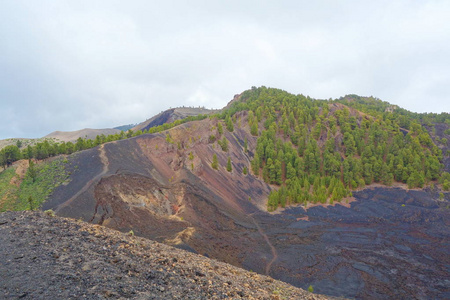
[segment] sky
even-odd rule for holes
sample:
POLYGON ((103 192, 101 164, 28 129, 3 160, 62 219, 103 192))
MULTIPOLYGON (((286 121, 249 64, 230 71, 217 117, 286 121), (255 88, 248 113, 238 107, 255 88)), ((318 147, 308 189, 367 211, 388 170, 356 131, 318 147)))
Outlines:
POLYGON ((450 0, 335 1, 281 1, 157 1, 75 0, 41 1, 0 0, 0 139, 15 137, 32 138, 41 137, 56 130, 69 131, 85 128, 109 128, 121 125, 139 123, 166 109, 179 106, 203 106, 207 108, 222 108, 237 94, 254 86, 273 87, 319 99, 338 98, 347 94, 376 97, 415 112, 450 112, 450 0))

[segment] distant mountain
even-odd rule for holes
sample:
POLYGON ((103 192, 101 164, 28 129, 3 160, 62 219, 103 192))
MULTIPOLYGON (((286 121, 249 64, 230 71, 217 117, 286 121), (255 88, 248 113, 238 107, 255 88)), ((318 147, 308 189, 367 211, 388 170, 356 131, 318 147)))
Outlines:
POLYGON ((141 123, 137 124, 131 124, 118 126, 113 128, 99 129, 93 129, 87 128, 74 131, 55 131, 41 138, 32 139, 24 138, 12 138, 0 140, 0 149, 1 149, 9 145, 15 145, 18 143, 24 147, 45 141, 54 142, 74 142, 79 138, 93 140, 98 136, 103 135, 105 136, 117 134, 123 131, 125 132, 129 130, 137 131, 142 130, 140 131, 148 130, 149 128, 184 119, 188 117, 197 116, 203 114, 209 114, 216 113, 220 110, 213 110, 197 107, 199 108, 189 107, 181 107, 177 108, 173 108, 160 113, 141 123))
POLYGON ((154 127, 186 118, 186 117, 195 116, 202 114, 211 114, 216 112, 219 110, 212 110, 203 108, 185 107, 175 108, 169 109, 160 113, 145 121, 133 127, 132 130, 135 131, 141 130, 142 131, 147 130, 152 127, 154 127))
POLYGON ((103 135, 107 136, 116 134, 122 131, 119 129, 94 129, 86 128, 81 130, 73 131, 55 131, 41 138, 12 138, 0 140, 0 149, 10 145, 20 145, 21 148, 25 148, 29 145, 32 146, 45 141, 52 143, 66 142, 70 142, 74 143, 78 138, 94 140, 97 135, 103 135))
POLYGON ((334 100, 317 100, 276 89, 262 87, 250 89, 236 96, 223 110, 210 112, 210 117, 180 120, 206 111, 168 110, 135 127, 135 133, 89 149, 79 143, 74 154, 49 159, 34 166, 32 172, 27 171, 29 161, 20 161, 0 174, 0 207, 25 208, 40 205, 41 209, 53 209, 57 215, 79 219, 148 238, 277 278, 303 288, 313 285, 315 291, 323 294, 356 298, 398 299, 403 298, 438 298, 446 293, 450 248, 447 242, 450 216, 450 175, 444 171, 448 161, 449 119, 444 115, 416 116, 380 101, 357 96, 334 100), (9 206, 1 206, 10 198, 9 206))
POLYGON ((115 127, 112 129, 117 129, 123 131, 129 131, 127 130, 131 129, 137 125, 138 124, 129 124, 127 125, 123 125, 115 127))
POLYGON ((18 144, 23 147, 23 146, 32 145, 38 139, 22 138, 10 138, 6 139, 0 140, 0 149, 10 145, 16 145, 18 144))
POLYGON ((75 142, 78 138, 95 139, 97 135, 101 135, 104 134, 105 136, 120 133, 121 130, 117 129, 94 129, 86 128, 81 130, 73 131, 56 131, 49 134, 43 138, 49 138, 64 142, 75 142))

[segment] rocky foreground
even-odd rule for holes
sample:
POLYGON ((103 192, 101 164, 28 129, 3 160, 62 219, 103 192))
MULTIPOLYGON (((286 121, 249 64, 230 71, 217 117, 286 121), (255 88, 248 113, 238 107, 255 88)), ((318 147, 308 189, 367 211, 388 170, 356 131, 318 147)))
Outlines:
POLYGON ((0 214, 0 299, 115 299, 119 298, 148 299, 331 299, 324 296, 311 293, 282 282, 220 262, 129 234, 125 234, 104 227, 70 219, 55 217, 42 212, 8 212, 0 214))

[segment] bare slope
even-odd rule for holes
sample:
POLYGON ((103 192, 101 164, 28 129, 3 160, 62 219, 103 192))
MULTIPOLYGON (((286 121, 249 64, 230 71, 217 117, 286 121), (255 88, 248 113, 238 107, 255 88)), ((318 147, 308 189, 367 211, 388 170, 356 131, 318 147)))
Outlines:
POLYGON ((172 108, 162 112, 143 122, 139 124, 132 128, 133 131, 143 130, 141 131, 147 130, 152 127, 161 125, 166 123, 170 123, 180 119, 183 119, 190 116, 196 116, 202 114, 210 114, 216 112, 216 110, 212 110, 203 108, 187 107, 180 107, 178 108, 172 108))
POLYGON ((227 264, 151 241, 146 239, 123 234, 107 228, 67 219, 49 216, 41 212, 10 212, 0 214, 0 273, 3 277, 0 281, 0 299, 103 299, 107 298, 148 299, 222 299, 226 298, 241 299, 328 299, 328 297, 313 294, 279 281, 234 267, 227 264))
POLYGON ((55 131, 41 138, 32 139, 26 138, 12 138, 0 140, 0 149, 10 145, 16 145, 19 140, 22 144, 21 149, 22 149, 29 145, 32 146, 37 143, 42 142, 46 140, 50 142, 75 142, 78 138, 89 139, 95 139, 97 135, 101 135, 103 134, 106 136, 119 133, 122 131, 118 129, 92 129, 86 128, 81 130, 73 131, 55 131))
POLYGON ((86 128, 81 130, 73 131, 56 131, 49 134, 44 137, 45 138, 52 138, 58 141, 67 142, 74 142, 79 138, 95 139, 96 136, 104 134, 105 136, 113 134, 120 133, 120 130, 116 129, 94 129, 86 128))
POLYGON ((419 191, 382 188, 354 193, 356 201, 343 206, 309 208, 306 212, 302 207, 292 207, 273 215, 264 212, 267 196, 272 187, 253 176, 243 174, 244 165, 248 167, 252 149, 256 149, 256 138, 249 134, 247 112, 238 112, 234 132, 218 133, 217 120, 208 119, 186 123, 159 134, 146 134, 77 153, 68 157, 68 171, 72 172, 70 184, 58 187, 44 205, 44 209, 52 208, 61 216, 68 216, 128 232, 131 228, 136 235, 143 236, 271 276, 304 288, 313 285, 316 292, 333 295, 369 299, 449 298, 448 251, 449 214, 448 205, 449 193, 440 201, 437 191, 419 191), (213 154, 218 156, 219 170, 211 168, 213 154), (228 140, 228 151, 223 151, 217 140, 228 140), (226 172, 227 157, 232 159, 232 172, 226 172), (249 153, 243 150, 247 138, 249 153))
POLYGON ((265 243, 248 214, 259 211, 258 206, 263 206, 270 189, 268 185, 252 176, 242 174, 243 167, 249 165, 249 154, 243 151, 244 141, 247 137, 249 145, 255 145, 256 139, 249 135, 247 128, 236 129, 234 133, 226 132, 220 137, 229 140, 229 148, 227 152, 221 150, 217 142, 210 141, 209 136, 214 134, 218 136, 217 129, 213 129, 217 124, 217 120, 204 120, 180 125, 166 133, 151 135, 142 135, 134 138, 106 144, 101 147, 83 151, 68 158, 73 169, 70 184, 59 187, 44 205, 44 209, 54 209, 59 215, 78 218, 124 231, 134 230, 136 234, 143 236, 223 260, 240 266, 248 255, 265 257, 255 269, 263 271, 272 257, 265 247, 253 250, 253 241, 242 235, 250 229, 255 238, 265 243), (215 152, 218 156, 220 165, 219 170, 213 170, 210 165, 215 152), (227 172, 225 168, 228 156, 233 160, 233 172, 227 172))

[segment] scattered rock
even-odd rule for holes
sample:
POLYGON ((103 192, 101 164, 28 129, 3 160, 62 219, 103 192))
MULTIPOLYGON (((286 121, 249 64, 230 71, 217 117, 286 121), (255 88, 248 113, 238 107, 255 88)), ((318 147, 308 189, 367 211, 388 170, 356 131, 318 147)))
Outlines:
POLYGON ((27 212, 8 212, 1 214, 3 225, 0 229, 0 298, 41 299, 104 299, 108 298, 145 299, 223 299, 229 297, 236 299, 330 299, 330 297, 314 294, 262 275, 255 275, 242 269, 195 254, 142 238, 121 233, 117 231, 73 220, 47 216, 42 211, 27 212), (45 235, 41 232, 45 227, 45 235))

